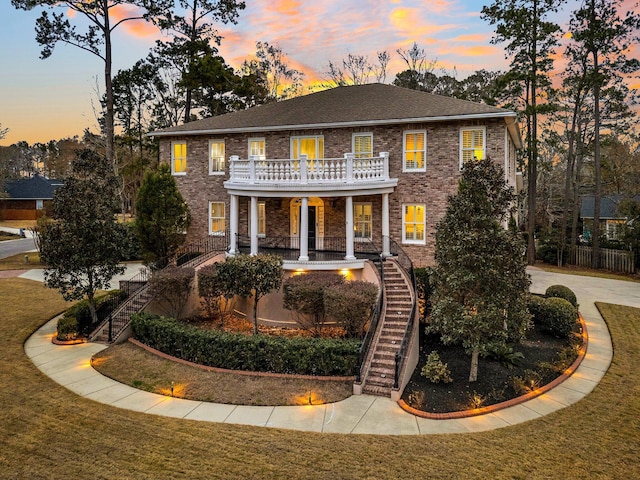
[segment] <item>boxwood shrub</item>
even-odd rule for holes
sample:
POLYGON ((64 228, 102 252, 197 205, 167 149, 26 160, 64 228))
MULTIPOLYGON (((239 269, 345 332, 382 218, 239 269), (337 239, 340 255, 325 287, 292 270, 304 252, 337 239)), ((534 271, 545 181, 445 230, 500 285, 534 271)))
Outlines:
POLYGON ((546 298, 533 295, 529 298, 528 306, 529 310, 533 317, 533 322, 544 332, 559 338, 568 338, 571 334, 575 326, 577 318, 576 308, 568 301, 563 298, 552 297, 546 298))
POLYGON ((572 304, 576 308, 578 307, 577 300, 575 293, 569 288, 563 285, 553 285, 548 287, 545 293, 545 296, 548 297, 562 298, 566 300, 572 304))
POLYGON ((336 376, 348 376, 354 374, 358 359, 359 340, 297 337, 291 338, 262 335, 247 335, 214 330, 206 330, 153 314, 142 313, 132 316, 132 331, 135 339, 164 353, 189 361, 208 366, 238 370, 296 374, 336 376))

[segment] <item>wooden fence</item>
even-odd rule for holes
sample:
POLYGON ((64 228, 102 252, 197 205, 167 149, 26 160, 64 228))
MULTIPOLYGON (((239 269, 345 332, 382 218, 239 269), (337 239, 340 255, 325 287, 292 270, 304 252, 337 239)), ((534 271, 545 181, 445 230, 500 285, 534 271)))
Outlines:
MULTIPOLYGON (((629 273, 635 273, 634 253, 630 251, 600 248, 600 268, 616 272, 629 273)), ((582 267, 590 268, 592 260, 592 247, 584 246, 574 246, 572 251, 571 260, 571 264, 582 267)))

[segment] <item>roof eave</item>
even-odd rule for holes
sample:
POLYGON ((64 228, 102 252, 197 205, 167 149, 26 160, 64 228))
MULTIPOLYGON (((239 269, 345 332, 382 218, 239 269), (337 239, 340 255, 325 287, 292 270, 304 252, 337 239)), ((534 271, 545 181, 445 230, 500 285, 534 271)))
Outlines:
POLYGON ((518 148, 522 148, 522 140, 516 125, 516 114, 509 111, 499 112, 429 117, 417 117, 397 119, 389 119, 343 122, 285 125, 262 126, 256 127, 241 127, 195 130, 173 131, 169 132, 163 131, 151 132, 146 136, 155 137, 184 136, 206 135, 232 133, 248 133, 325 128, 340 128, 366 126, 372 126, 396 124, 425 123, 495 118, 513 119, 512 122, 507 121, 508 126, 516 131, 518 134, 511 133, 514 138, 514 142, 519 143, 518 148))

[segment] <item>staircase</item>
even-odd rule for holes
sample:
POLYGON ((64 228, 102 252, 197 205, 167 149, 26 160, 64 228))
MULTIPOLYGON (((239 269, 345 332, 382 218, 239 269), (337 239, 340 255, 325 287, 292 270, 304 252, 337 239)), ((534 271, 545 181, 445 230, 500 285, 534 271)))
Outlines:
POLYGON ((383 264, 384 288, 386 303, 383 320, 379 326, 375 341, 368 359, 370 365, 364 380, 363 392, 369 394, 389 397, 394 384, 395 370, 395 355, 399 349, 411 314, 414 296, 410 281, 396 262, 388 258, 383 264))
POLYGON ((148 284, 145 284, 111 314, 112 322, 111 329, 112 335, 110 340, 109 335, 109 323, 108 319, 99 326, 90 336, 90 341, 107 344, 116 340, 119 335, 130 323, 132 315, 141 311, 150 303, 153 298, 148 288, 148 284))

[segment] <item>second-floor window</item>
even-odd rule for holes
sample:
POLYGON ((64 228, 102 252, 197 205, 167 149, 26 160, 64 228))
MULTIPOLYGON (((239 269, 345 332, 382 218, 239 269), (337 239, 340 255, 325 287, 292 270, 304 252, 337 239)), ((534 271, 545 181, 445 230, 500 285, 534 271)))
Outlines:
POLYGON ((324 158, 324 140, 323 136, 301 136, 297 137, 291 137, 291 154, 293 159, 299 159, 301 155, 306 155, 308 159, 320 159, 324 158))
POLYGON ((213 140, 209 142, 209 173, 212 175, 219 174, 223 174, 225 170, 225 144, 223 140, 213 140))
POLYGON ((403 172, 420 171, 426 171, 426 131, 422 130, 420 131, 410 131, 404 132, 404 136, 403 143, 404 147, 403 156, 403 172))
POLYGON ((185 175, 187 166, 187 147, 186 142, 172 142, 171 160, 171 164, 172 174, 177 175, 185 175))
POLYGON ((473 128, 463 128, 460 132, 460 168, 465 163, 472 160, 481 160, 485 158, 485 152, 486 148, 485 143, 485 127, 475 127, 473 128))
POLYGON ((355 158, 373 158, 373 135, 370 133, 357 133, 353 135, 353 149, 352 149, 355 158))
POLYGON ((257 156, 261 160, 266 159, 265 148, 265 138, 250 138, 248 144, 248 156, 257 156))

